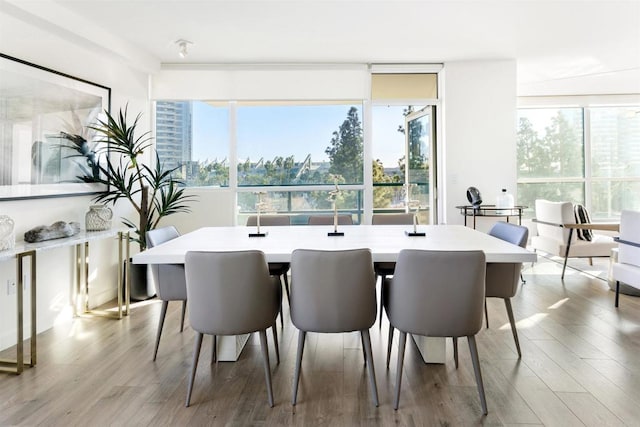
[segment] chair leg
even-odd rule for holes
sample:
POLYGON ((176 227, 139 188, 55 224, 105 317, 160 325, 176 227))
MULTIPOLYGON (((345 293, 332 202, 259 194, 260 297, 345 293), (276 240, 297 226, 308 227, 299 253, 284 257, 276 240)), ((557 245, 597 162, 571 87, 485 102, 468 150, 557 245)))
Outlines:
POLYGON ((406 339, 407 333, 400 330, 399 346, 398 351, 397 374, 395 391, 394 408, 396 411, 399 407, 399 403, 401 384, 402 374, 404 358, 406 343, 406 339))
POLYGON ((169 301, 163 300, 161 310, 157 334, 155 346, 153 358, 153 361, 157 360, 156 359, 157 354, 159 346, 161 336, 165 319, 169 301))
MULTIPOLYGON (((615 302, 615 307, 617 308, 619 304, 619 294, 620 282, 618 281, 616 281, 616 285, 615 302)), ((155 361, 155 358, 154 359, 155 361)))
POLYGON ((369 330, 368 329, 361 331, 361 335, 364 345, 365 352, 366 356, 369 373, 370 384, 372 391, 374 403, 377 408, 379 405, 378 393, 373 360, 369 330))
POLYGON ((187 305, 187 301, 185 300, 184 299, 182 306, 181 319, 181 323, 180 332, 183 332, 184 328, 184 323, 187 305))
POLYGON ((389 327, 388 340, 387 354, 386 365, 387 369, 389 368, 392 349, 392 344, 394 332, 394 328, 390 323, 389 327))
POLYGON ((214 335, 212 337, 212 349, 211 364, 216 363, 217 361, 217 337, 218 336, 214 335))
POLYGON ((505 298, 504 300, 511 327, 514 340, 519 358, 521 358, 521 351, 517 332, 516 325, 513 313, 512 308, 511 302, 509 298, 505 298))
POLYGON ((194 344, 191 372, 188 384, 187 394, 186 401, 186 407, 190 407, 190 401, 192 393, 193 385, 196 373, 197 366, 203 338, 203 334, 197 331, 196 333, 194 344))
POLYGON ((593 266, 593 258, 591 257, 589 257, 589 265, 592 266, 593 266))
MULTIPOLYGON (((274 406, 274 401, 273 396, 271 376, 269 358, 267 337, 266 334, 266 330, 260 330, 259 333, 265 373, 265 378, 267 389, 269 405, 272 407, 274 406)), ((273 327, 274 332, 276 327, 273 327)))
POLYGON ((273 338, 277 364, 279 365, 280 363, 279 347, 276 323, 275 322, 272 326, 273 338))
POLYGON ((524 278, 522 273, 520 273, 520 278, 521 282, 523 285, 526 284, 526 280, 524 278))
POLYGON ((453 353, 454 359, 455 367, 457 370, 459 366, 458 349, 458 338, 456 337, 452 337, 453 345, 453 353))
POLYGON ((564 278, 564 276, 568 259, 571 242, 573 232, 573 228, 570 228, 569 233, 569 234, 565 255, 562 272, 561 277, 562 281, 564 278))
POLYGON ((477 348, 475 338, 475 336, 467 336, 475 375, 483 413, 485 416, 488 413, 485 394, 481 372, 477 348))
POLYGON ((384 294, 384 286, 386 277, 385 275, 381 275, 380 295, 379 310, 379 329, 381 329, 383 312, 383 308, 384 302, 383 298, 384 294))
POLYGON ((361 333, 361 342, 363 357, 365 367, 367 364, 367 360, 365 346, 365 341, 363 336, 361 333))
POLYGON ((283 314, 282 302, 280 302, 279 314, 280 316, 281 321, 281 325, 282 329, 284 327, 283 314))
POLYGON ((489 326, 488 312, 487 307, 487 301, 485 297, 484 306, 484 311, 485 315, 486 327, 488 330, 489 326))
POLYGON ((298 345, 296 361, 294 376, 293 390, 292 401, 292 405, 295 406, 297 401, 297 396, 301 365, 306 335, 306 331, 299 331, 298 340, 298 345))
POLYGON ((288 276, 286 271, 282 276, 284 281, 284 286, 287 298, 287 301, 290 306, 290 291, 289 289, 288 276))

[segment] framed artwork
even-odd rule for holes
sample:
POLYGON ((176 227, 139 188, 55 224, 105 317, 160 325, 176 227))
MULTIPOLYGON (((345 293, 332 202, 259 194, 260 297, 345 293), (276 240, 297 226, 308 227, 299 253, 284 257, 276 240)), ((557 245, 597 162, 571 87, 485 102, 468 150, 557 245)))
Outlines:
POLYGON ((104 111, 110 111, 110 88, 8 56, 0 53, 0 200, 69 196, 95 193, 107 189, 103 185, 84 182, 81 177, 97 173, 98 153, 102 151, 94 132, 88 126, 96 124, 96 118, 103 118, 104 111))

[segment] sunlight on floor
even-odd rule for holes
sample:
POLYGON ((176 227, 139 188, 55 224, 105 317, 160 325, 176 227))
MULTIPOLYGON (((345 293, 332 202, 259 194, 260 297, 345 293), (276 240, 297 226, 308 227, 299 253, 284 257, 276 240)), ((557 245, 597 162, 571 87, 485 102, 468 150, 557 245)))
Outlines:
MULTIPOLYGON (((537 313, 525 318, 520 320, 516 322, 517 328, 520 329, 524 329, 528 328, 533 327, 549 315, 546 313, 537 313)), ((510 326, 507 322, 502 328, 510 328, 510 326)))
POLYGON ((566 298, 562 299, 548 307, 548 309, 556 309, 560 307, 569 300, 569 298, 566 298))

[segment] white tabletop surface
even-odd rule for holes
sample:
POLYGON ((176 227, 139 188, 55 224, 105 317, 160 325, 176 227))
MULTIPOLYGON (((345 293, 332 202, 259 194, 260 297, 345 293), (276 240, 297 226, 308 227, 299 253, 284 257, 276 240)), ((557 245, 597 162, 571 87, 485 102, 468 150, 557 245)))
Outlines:
POLYGON ((337 237, 327 236, 328 231, 333 231, 333 226, 295 226, 261 227, 261 232, 268 232, 267 237, 249 237, 248 233, 257 231, 255 227, 208 227, 199 229, 133 256, 133 263, 142 264, 153 264, 184 263, 186 251, 232 251, 253 249, 263 251, 268 262, 289 262, 294 249, 342 250, 347 249, 370 248, 374 262, 395 262, 401 249, 452 250, 481 250, 485 252, 487 262, 536 262, 536 254, 527 250, 462 225, 444 225, 418 226, 418 231, 427 233, 424 237, 408 237, 404 231, 412 231, 412 226, 402 225, 356 225, 354 226, 339 226, 338 231, 344 232, 344 236, 337 237))

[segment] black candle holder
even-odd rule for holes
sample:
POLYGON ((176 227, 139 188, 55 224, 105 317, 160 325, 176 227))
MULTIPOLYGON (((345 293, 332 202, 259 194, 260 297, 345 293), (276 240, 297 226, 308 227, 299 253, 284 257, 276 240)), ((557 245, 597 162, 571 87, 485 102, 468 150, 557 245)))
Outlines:
POLYGON ((268 232, 263 232, 265 233, 248 233, 248 237, 266 237, 268 234, 268 232))

